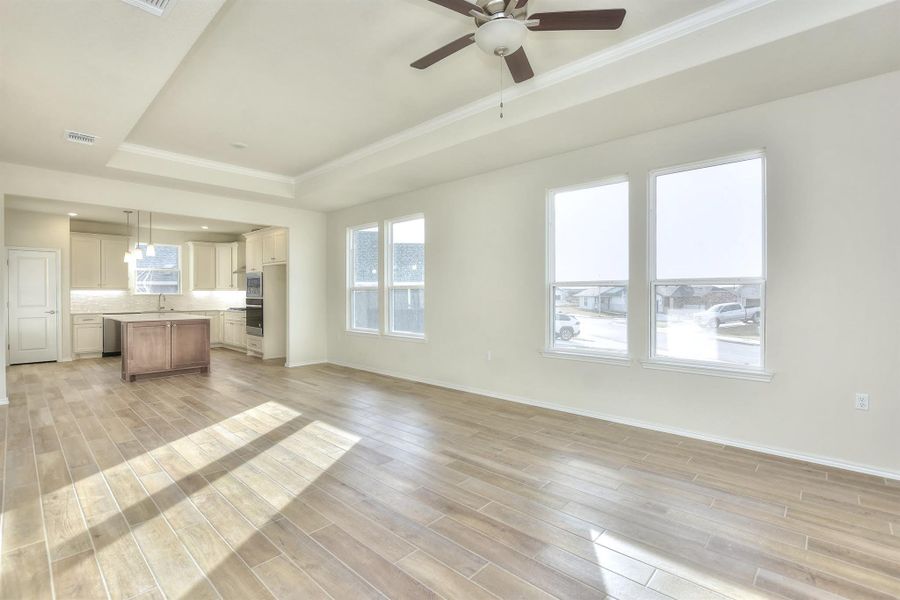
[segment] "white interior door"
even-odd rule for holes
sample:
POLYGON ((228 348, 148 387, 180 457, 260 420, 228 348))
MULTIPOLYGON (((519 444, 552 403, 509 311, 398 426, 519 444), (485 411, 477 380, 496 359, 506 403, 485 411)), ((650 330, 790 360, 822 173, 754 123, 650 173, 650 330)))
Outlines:
POLYGON ((10 364, 16 364, 58 360, 58 323, 59 316, 58 295, 58 274, 57 253, 52 251, 26 250, 9 250, 9 295, 8 318, 10 364))

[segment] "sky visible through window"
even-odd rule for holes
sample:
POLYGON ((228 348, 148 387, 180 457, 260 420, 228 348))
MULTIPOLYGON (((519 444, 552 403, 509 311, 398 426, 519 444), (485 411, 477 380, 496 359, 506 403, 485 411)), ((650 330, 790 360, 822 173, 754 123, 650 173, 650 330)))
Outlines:
POLYGON ((628 279, 628 182, 621 182, 554 194, 555 281, 611 281, 628 279))

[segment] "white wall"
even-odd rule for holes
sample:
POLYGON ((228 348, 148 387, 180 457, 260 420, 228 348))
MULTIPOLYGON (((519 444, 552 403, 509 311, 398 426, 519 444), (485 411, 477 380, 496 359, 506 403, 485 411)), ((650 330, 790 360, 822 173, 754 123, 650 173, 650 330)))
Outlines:
POLYGON ((60 360, 65 360, 71 357, 71 335, 69 290, 70 268, 69 217, 65 215, 56 215, 8 209, 5 212, 5 243, 7 247, 21 247, 60 250, 59 274, 60 278, 60 301, 59 314, 61 350, 60 360))
MULTIPOLYGON (((325 324, 323 317, 326 311, 325 296, 325 215, 316 212, 177 189, 5 163, 0 163, 0 193, 5 195, 43 198, 198 217, 210 217, 237 222, 282 226, 288 229, 289 257, 289 289, 287 362, 292 365, 323 361, 326 355, 325 324)), ((5 360, 5 343, 0 348, 5 360)), ((4 270, 2 278, 5 286, 6 275, 4 270)), ((0 391, 5 391, 5 380, 0 391)))
POLYGON ((898 263, 900 122, 897 118, 900 74, 896 73, 716 116, 331 213, 328 218, 328 349, 330 361, 659 427, 831 461, 900 477, 900 325, 898 263), (630 349, 636 360, 648 355, 648 322, 646 183, 648 170, 765 147, 768 171, 768 286, 767 367, 776 373, 773 381, 764 383, 644 369, 637 360, 625 367, 541 357, 545 323, 545 190, 622 174, 630 175, 630 349), (345 333, 345 227, 423 211, 426 218, 426 343, 345 333), (871 411, 853 409, 854 391, 871 393, 871 411))

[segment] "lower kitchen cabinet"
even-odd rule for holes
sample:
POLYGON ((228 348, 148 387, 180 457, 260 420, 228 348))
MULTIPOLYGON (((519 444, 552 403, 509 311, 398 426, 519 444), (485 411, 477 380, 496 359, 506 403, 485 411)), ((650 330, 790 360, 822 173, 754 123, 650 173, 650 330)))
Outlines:
POLYGON ((102 317, 98 315, 74 315, 73 320, 72 353, 76 355, 87 354, 98 354, 102 352, 103 348, 103 332, 102 317))
POLYGON ((223 339, 225 345, 244 349, 246 346, 246 323, 245 316, 241 313, 232 313, 226 312, 224 316, 223 339))

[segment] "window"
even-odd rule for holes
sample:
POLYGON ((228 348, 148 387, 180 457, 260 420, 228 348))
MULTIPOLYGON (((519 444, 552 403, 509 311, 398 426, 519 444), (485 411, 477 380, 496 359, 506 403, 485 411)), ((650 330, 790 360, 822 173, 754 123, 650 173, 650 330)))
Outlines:
POLYGON ((627 356, 628 254, 628 218, 629 182, 620 180, 551 192, 549 211, 549 276, 550 308, 548 332, 548 350, 576 354, 600 354, 627 356))
POLYGON ((764 365, 765 231, 765 164, 761 153, 712 162, 705 165, 669 169, 651 174, 650 259, 652 322, 651 358, 746 370, 762 370, 764 365))
POLYGON ((379 242, 379 229, 377 225, 367 225, 348 229, 348 329, 360 331, 379 332, 379 276, 378 272, 379 242))
POLYGON ((388 330, 392 334, 417 337, 424 337, 425 267, 425 238, 424 217, 416 216, 388 222, 389 239, 387 245, 386 265, 388 270, 387 279, 388 330))
POLYGON ((135 277, 134 294, 181 294, 181 246, 175 245, 155 244, 155 256, 151 257, 146 255, 146 245, 141 243, 140 247, 145 257, 135 261, 135 277))

